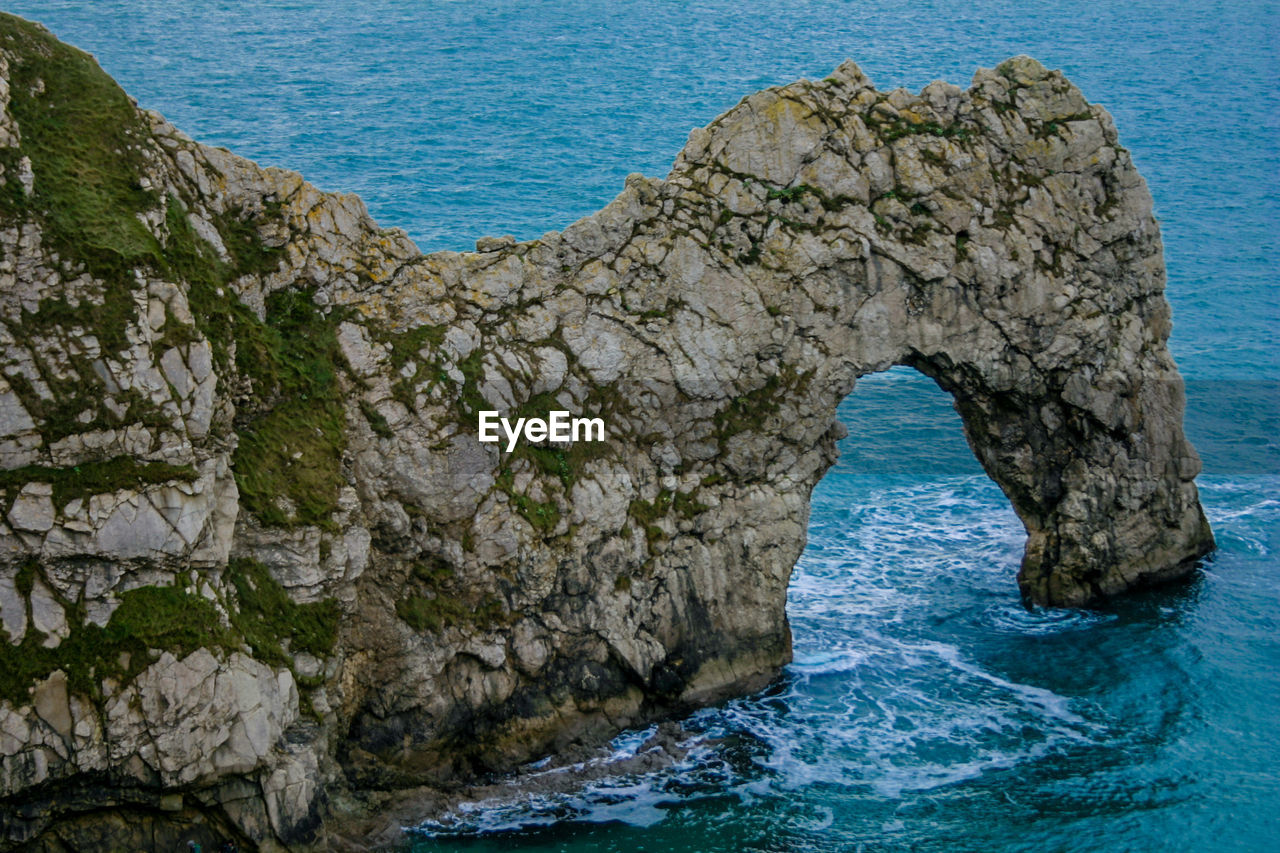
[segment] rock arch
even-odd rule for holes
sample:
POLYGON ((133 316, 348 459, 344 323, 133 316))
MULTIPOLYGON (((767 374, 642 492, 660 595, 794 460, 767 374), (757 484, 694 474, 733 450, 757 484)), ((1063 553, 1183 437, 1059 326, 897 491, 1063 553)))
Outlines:
POLYGON ((810 490, 835 458, 835 409, 859 376, 901 363, 923 371, 953 395, 977 459, 1008 496, 1029 534, 1018 582, 1029 602, 1081 606, 1138 585, 1180 575, 1213 544, 1192 483, 1200 462, 1182 434, 1183 386, 1165 346, 1170 327, 1159 236, 1148 194, 1104 109, 1089 105, 1068 81, 1025 57, 979 73, 968 91, 936 82, 919 93, 877 93, 851 63, 826 79, 758 93, 692 136, 665 181, 632 176, 623 194, 599 213, 533 242, 481 241, 477 255, 431 257, 418 275, 379 289, 404 317, 421 310, 420 281, 439 281, 478 330, 460 358, 480 358, 476 391, 496 408, 515 409, 544 390, 569 407, 605 414, 613 438, 607 453, 571 456, 560 486, 534 461, 514 460, 514 490, 506 507, 477 499, 458 511, 492 549, 485 559, 539 575, 547 594, 531 607, 568 628, 550 647, 574 651, 541 671, 575 713, 633 718, 673 704, 701 702, 758 683, 790 656, 784 605, 788 575, 804 544, 810 490), (555 522, 540 529, 527 501, 555 503, 555 522))
MULTIPOLYGON (((851 64, 819 84, 802 83, 753 96, 704 131, 695 131, 667 181, 681 190, 656 189, 688 203, 688 187, 710 190, 703 213, 718 211, 717 228, 749 220, 746 246, 733 234, 739 266, 730 276, 751 283, 767 313, 796 318, 829 363, 828 392, 840 396, 854 377, 894 364, 912 365, 953 395, 976 457, 1009 498, 1029 534, 1018 583, 1029 601, 1044 605, 1086 605, 1123 590, 1183 573, 1213 545, 1192 483, 1200 462, 1182 434, 1183 386, 1165 346, 1170 327, 1159 236, 1148 194, 1104 109, 1089 105, 1068 81, 1024 56, 977 74, 969 92, 935 82, 916 97, 902 90, 880 95, 851 64), (770 291, 800 304, 768 305, 770 291), (776 289, 799 283, 802 296, 776 289)), ((678 279, 691 262, 680 258, 658 273, 678 279)), ((756 318, 776 340, 776 324, 756 318)))
POLYGON ((1019 583, 1036 604, 1077 605, 1183 572, 1213 544, 1192 483, 1200 464, 1182 434, 1182 384, 1165 345, 1170 326, 1159 235, 1148 194, 1108 116, 1059 75, 1022 56, 977 74, 969 91, 944 84, 880 94, 851 63, 824 80, 760 92, 693 134, 665 181, 635 176, 601 212, 533 241, 481 239, 475 252, 422 255, 402 232, 378 228, 356 197, 323 194, 297 176, 196 144, 155 114, 138 112, 92 62, 31 25, 3 16, 4 104, 0 150, 26 181, 9 176, 0 248, 21 278, 0 292, 6 380, 0 381, 0 458, 9 505, 0 532, 0 614, 16 663, 0 697, 1 741, 4 794, 26 804, 3 830, 16 844, 62 824, 93 833, 103 801, 143 810, 179 834, 205 812, 249 841, 314 839, 327 785, 388 788, 465 776, 764 683, 790 658, 785 586, 805 541, 811 489, 835 459, 836 407, 860 375, 906 363, 953 393, 972 448, 1029 530, 1019 583), (558 408, 606 420, 606 443, 503 451, 476 439, 479 409, 521 416, 558 408), (93 119, 113 143, 59 152, 102 178, 94 208, 111 220, 82 228, 57 205, 83 202, 85 189, 42 161, 76 128, 41 137, 47 110, 93 119), (207 634, 135 637, 125 616, 150 606, 207 634), (135 655, 63 659, 105 624, 135 655), (224 683, 217 711, 189 710, 184 685, 224 683), (182 812, 163 818, 170 790, 193 792, 182 812), (117 240, 108 264, 95 239, 117 240))

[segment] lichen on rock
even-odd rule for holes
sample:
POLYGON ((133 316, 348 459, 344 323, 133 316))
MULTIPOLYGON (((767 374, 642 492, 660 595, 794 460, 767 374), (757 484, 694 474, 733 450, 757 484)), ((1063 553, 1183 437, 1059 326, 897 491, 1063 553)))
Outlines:
POLYGON ((204 835, 266 846, 315 844, 333 802, 358 803, 361 792, 454 781, 767 683, 790 658, 785 587, 805 541, 810 491, 836 458, 836 407, 862 374, 910 364, 953 395, 975 455, 1008 496, 1029 534, 1017 582, 1031 603, 1076 606, 1183 573, 1213 545, 1193 484, 1200 463, 1182 433, 1183 386, 1165 344, 1170 330, 1160 238, 1148 193, 1107 115, 1060 75, 1023 56, 976 74, 972 86, 879 93, 851 62, 827 78, 759 92, 691 136, 665 180, 634 176, 603 210, 532 242, 482 238, 476 252, 421 254, 403 232, 378 228, 357 197, 322 193, 294 174, 195 143, 156 114, 138 110, 92 60, 31 24, 3 15, 0 37, 0 498, 0 799, 0 846, 122 844, 204 835), (476 440, 480 410, 534 418, 558 409, 605 419, 605 442, 503 449, 476 440))

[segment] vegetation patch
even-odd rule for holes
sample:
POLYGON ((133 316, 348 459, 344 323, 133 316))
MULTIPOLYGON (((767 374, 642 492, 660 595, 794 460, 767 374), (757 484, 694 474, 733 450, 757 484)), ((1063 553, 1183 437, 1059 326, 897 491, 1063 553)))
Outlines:
POLYGON ((630 516, 637 521, 645 532, 647 540, 652 544, 665 538, 665 534, 657 522, 668 516, 673 509, 684 519, 691 520, 711 507, 696 500, 694 493, 683 493, 665 489, 658 492, 653 501, 634 500, 630 503, 628 511, 630 516))
MULTIPOLYGON (((495 487, 507 494, 513 507, 544 538, 552 535, 559 525, 562 515, 556 500, 538 501, 516 491, 514 474, 517 464, 523 462, 542 478, 542 486, 555 492, 557 485, 567 496, 590 461, 608 456, 612 452, 608 441, 590 441, 580 440, 563 445, 520 443, 510 453, 503 452, 503 464, 495 480, 495 487)), ((551 411, 564 410, 553 393, 540 393, 532 396, 515 408, 514 417, 549 419, 551 411)), ((594 389, 584 405, 585 410, 609 422, 611 416, 617 414, 619 396, 614 388, 594 389)))
MULTIPOLYGON (((27 703, 29 687, 60 669, 67 675, 71 692, 98 700, 102 699, 101 680, 108 677, 125 684, 153 662, 150 649, 165 649, 181 657, 199 648, 238 648, 235 634, 224 626, 213 603, 176 586, 161 587, 147 586, 121 593, 120 603, 105 627, 85 623, 84 604, 58 600, 65 610, 70 633, 55 649, 44 648, 44 635, 29 626, 22 642, 15 647, 7 639, 0 639, 0 699, 7 699, 17 706, 27 703)), ((28 565, 27 594, 37 570, 28 565)))
MULTIPOLYGON (((322 657, 331 653, 336 641, 339 613, 337 602, 332 599, 310 604, 295 604, 261 563, 245 559, 231 561, 226 576, 236 592, 236 601, 228 603, 231 625, 227 627, 213 602, 180 586, 145 586, 118 594, 119 604, 105 627, 85 623, 84 602, 71 602, 53 593, 65 612, 70 634, 53 650, 43 647, 44 635, 30 626, 20 645, 13 646, 0 628, 0 699, 8 699, 17 706, 27 703, 29 687, 60 669, 66 673, 71 692, 99 701, 103 698, 101 682, 107 677, 125 685, 155 660, 152 650, 166 650, 181 658, 202 647, 234 653, 247 643, 255 658, 271 665, 291 666, 290 654, 306 652, 322 657)), ((33 559, 21 567, 16 580, 20 592, 27 598, 41 572, 33 559)))
POLYGON ((284 248, 265 244, 260 235, 260 227, 280 220, 282 216, 282 203, 273 199, 267 199, 261 212, 252 214, 241 209, 233 209, 214 215, 214 223, 232 260, 235 275, 255 274, 262 275, 276 271, 284 255, 284 248))
POLYGON ((929 121, 913 122, 900 118, 885 118, 873 112, 864 116, 864 122, 888 143, 910 136, 929 136, 939 138, 955 139, 961 141, 968 139, 971 135, 971 130, 963 125, 956 123, 946 125, 929 121))
MULTIPOLYGON (((507 494, 513 507, 540 534, 544 537, 551 535, 560 522, 561 514, 555 501, 537 501, 515 490, 513 467, 508 463, 499 472, 495 486, 507 494)), ((523 452, 527 453, 528 448, 523 452)))
POLYGON ((673 504, 674 509, 683 517, 690 520, 710 508, 710 506, 697 500, 693 493, 687 493, 679 492, 674 495, 673 504))
POLYGON ((56 376, 37 359, 33 361, 52 396, 48 398, 40 396, 30 381, 21 374, 5 377, 27 411, 37 423, 47 446, 67 436, 97 430, 106 430, 127 424, 138 423, 150 429, 172 429, 173 425, 161 408, 135 390, 124 391, 111 395, 88 359, 80 354, 68 357, 71 369, 66 375, 56 376), (118 417, 103 404, 108 395, 125 411, 118 417))
POLYGON ((128 489, 141 490, 148 486, 176 481, 193 482, 198 476, 193 466, 178 466, 157 462, 139 462, 133 457, 119 456, 104 462, 94 462, 66 468, 31 466, 0 471, 0 490, 15 492, 28 482, 39 482, 53 484, 53 503, 60 510, 73 500, 128 489))
POLYGON ((651 502, 637 499, 630 503, 628 511, 631 517, 637 521, 645 532, 646 538, 651 546, 664 539, 666 535, 663 530, 656 522, 661 519, 666 517, 672 507, 675 493, 665 489, 659 492, 651 502))
MULTIPOLYGON (((126 329, 137 311, 130 295, 137 266, 154 266, 160 245, 138 216, 159 206, 159 198, 142 183, 146 168, 144 145, 151 132, 129 98, 90 55, 62 43, 40 27, 9 14, 0 15, 0 41, 16 59, 10 70, 10 112, 18 123, 22 139, 21 154, 29 157, 34 175, 33 193, 23 211, 41 224, 44 241, 69 269, 81 268, 105 284, 101 304, 72 306, 47 300, 28 320, 37 326, 48 322, 71 323, 92 329, 105 349, 116 352, 127 346, 126 329)), ((11 206, 19 200, 11 188, 3 194, 11 206)), ((11 183, 14 170, 6 163, 6 177, 11 183)))
MULTIPOLYGON (((229 283, 237 277, 237 270, 221 260, 212 246, 197 234, 187 218, 185 207, 178 198, 170 196, 166 210, 167 244, 163 261, 165 274, 189 284, 188 301, 198 331, 210 342, 216 362, 221 370, 229 372, 239 364, 253 369, 269 351, 262 339, 261 323, 253 311, 227 290, 229 283), (237 356, 233 363, 232 352, 237 356)), ((184 334, 176 327, 172 334, 184 334)))
POLYGON ((380 334, 377 339, 387 347, 394 384, 392 388, 393 395, 409 409, 413 410, 417 386, 427 380, 443 381, 448 378, 443 368, 443 360, 438 356, 429 359, 421 354, 424 349, 437 348, 443 343, 445 328, 440 326, 423 325, 403 332, 380 334), (405 370, 407 365, 413 365, 412 373, 405 370))
POLYGON ((396 612, 399 618, 419 633, 436 633, 448 627, 471 625, 484 629, 500 623, 507 617, 501 602, 495 594, 460 590, 452 568, 439 559, 430 559, 413 564, 410 580, 412 592, 396 601, 396 612))
POLYGON ((580 466, 578 462, 587 455, 582 448, 590 447, 590 443, 585 442, 572 443, 567 449, 555 447, 543 447, 527 444, 518 445, 512 456, 529 460, 542 474, 556 478, 568 492, 577 478, 580 466))
POLYGON ((781 399, 784 394, 803 395, 814 373, 814 369, 801 373, 790 366, 783 366, 778 372, 771 376, 758 388, 732 398, 725 407, 715 414, 713 422, 718 442, 722 449, 731 437, 745 431, 762 431, 768 419, 781 410, 781 399))
MULTIPOLYGON (((134 299, 135 269, 163 269, 162 246, 139 217, 160 206, 160 198, 145 184, 150 129, 128 97, 88 54, 59 42, 38 25, 0 13, 0 43, 11 54, 9 110, 20 128, 21 148, 0 151, 5 180, 0 187, 0 215, 10 222, 29 220, 39 224, 44 246, 56 254, 68 279, 86 272, 95 282, 80 301, 47 297, 10 329, 20 343, 63 335, 74 329, 97 340, 104 355, 120 354, 129 344, 128 330, 138 314, 134 299), (28 197, 18 177, 23 156, 29 159, 34 181, 28 197)), ((130 400, 124 417, 118 419, 103 406, 106 388, 85 357, 71 356, 71 373, 55 375, 37 360, 43 379, 53 393, 53 400, 42 399, 24 378, 13 378, 11 384, 49 444, 71 434, 131 422, 163 427, 168 424, 148 401, 130 400)))
POLYGON ((483 351, 478 348, 457 363, 457 367, 463 376, 463 380, 458 399, 460 418, 469 422, 475 419, 480 411, 488 409, 489 405, 480 392, 480 387, 483 377, 483 351))
MULTIPOLYGON (((177 323, 170 313, 164 335, 170 345, 189 344, 201 334, 211 342, 218 367, 229 377, 232 368, 251 383, 252 400, 239 406, 242 438, 233 463, 244 506, 268 524, 327 524, 336 504, 346 427, 337 382, 336 316, 324 316, 305 293, 276 294, 269 302, 265 323, 237 298, 228 285, 241 275, 267 273, 278 267, 284 250, 263 244, 260 227, 281 215, 279 203, 269 200, 259 212, 235 210, 214 216, 214 223, 232 260, 225 262, 191 227, 180 199, 168 198, 164 246, 141 218, 165 203, 147 184, 150 129, 129 98, 89 55, 61 43, 38 26, 9 15, 0 15, 0 41, 16 58, 11 69, 11 111, 22 132, 21 151, 0 154, 5 179, 0 189, 0 214, 39 222, 46 246, 57 253, 68 277, 84 272, 100 283, 100 292, 76 303, 49 298, 23 317, 21 335, 48 337, 76 329, 96 337, 105 355, 123 352, 138 311, 133 295, 139 269, 187 283, 195 328, 177 323), (29 157, 35 180, 29 199, 16 182, 21 156, 29 157)), ((159 427, 170 425, 147 400, 129 400, 125 418, 116 418, 103 411, 104 385, 85 357, 72 357, 73 375, 55 376, 41 370, 54 398, 44 401, 24 379, 11 382, 49 443, 74 433, 135 421, 159 427)))
POLYGON ((389 423, 373 404, 361 399, 359 405, 362 413, 365 417, 374 433, 382 438, 393 438, 395 434, 389 423))
POLYGON ((229 607, 232 624, 243 637, 257 659, 273 665, 291 665, 291 654, 306 652, 322 658, 331 653, 336 641, 339 616, 338 603, 333 599, 305 604, 297 604, 271 576, 267 568, 255 560, 242 558, 229 561, 226 577, 236 592, 236 607, 229 607), (283 643, 288 640, 288 654, 283 643))
POLYGON ((209 340, 221 370, 235 373, 250 382, 251 399, 239 401, 236 428, 241 437, 232 461, 242 504, 264 524, 280 526, 315 524, 330 529, 342 480, 340 468, 345 442, 345 415, 337 376, 342 359, 335 332, 341 318, 335 311, 325 316, 307 291, 280 290, 269 296, 263 321, 235 295, 228 284, 240 275, 275 267, 280 250, 262 246, 253 220, 224 217, 218 221, 236 265, 221 262, 210 245, 194 232, 178 199, 170 198, 167 220, 169 238, 165 260, 167 272, 189 284, 189 303, 199 331, 209 340))
POLYGON ((242 406, 236 423, 240 441, 232 459, 242 504, 267 525, 311 524, 332 529, 339 491, 342 486, 341 461, 346 442, 344 404, 338 380, 338 365, 342 359, 336 336, 337 318, 321 314, 308 292, 278 291, 267 299, 266 321, 258 329, 268 357, 246 372, 254 383, 254 401, 242 406), (288 508, 280 504, 281 495, 288 501, 288 508))
POLYGON ((802 184, 786 188, 768 188, 767 193, 767 200, 781 200, 787 202, 795 202, 800 200, 807 194, 813 194, 820 199, 825 195, 820 189, 806 184, 802 184))
POLYGON ((170 267, 190 284, 189 300, 200 330, 213 345, 215 356, 225 370, 231 367, 230 353, 234 351, 234 371, 251 383, 252 399, 240 403, 235 426, 241 437, 232 462, 243 505, 265 524, 280 526, 315 524, 330 529, 342 481, 340 468, 345 442, 345 416, 337 378, 341 357, 335 332, 341 316, 323 314, 308 291, 277 291, 268 298, 264 321, 230 292, 229 282, 255 265, 272 266, 277 249, 253 249, 233 231, 227 247, 243 266, 232 267, 220 262, 209 245, 196 236, 175 198, 169 206, 170 267))
POLYGON ((759 430, 769 416, 778 413, 780 406, 776 398, 784 383, 784 377, 779 373, 772 376, 759 388, 732 398, 725 408, 716 413, 714 420, 715 430, 721 445, 729 438, 738 433, 748 430, 759 430))
POLYGON ((346 419, 337 376, 343 358, 338 346, 339 313, 323 314, 308 291, 277 291, 266 300, 266 317, 260 320, 228 287, 239 275, 273 269, 279 262, 279 248, 263 247, 257 235, 257 220, 223 216, 218 223, 236 265, 225 264, 193 229, 178 199, 170 199, 168 214, 169 243, 164 261, 170 274, 189 283, 188 299, 198 329, 210 342, 220 368, 248 380, 252 397, 238 402, 236 428, 240 440, 231 461, 243 506, 265 524, 279 526, 314 524, 331 530, 342 480, 342 454, 347 445, 346 419))
POLYGON ((397 601, 396 610, 398 617, 419 633, 436 633, 448 627, 471 625, 481 628, 487 628, 502 621, 504 612, 501 602, 493 595, 484 596, 477 604, 470 605, 458 599, 440 595, 433 597, 412 594, 397 601))
MULTIPOLYGON (((525 458, 539 473, 557 479, 567 493, 578 480, 586 464, 595 459, 603 458, 610 453, 608 441, 575 441, 563 446, 550 445, 540 446, 521 442, 508 457, 509 462, 525 458)), ((553 393, 542 393, 530 397, 516 409, 515 417, 549 419, 550 412, 564 409, 553 393)), ((604 418, 607 424, 611 415, 616 414, 608 394, 593 391, 593 396, 587 402, 584 409, 593 415, 604 418)))

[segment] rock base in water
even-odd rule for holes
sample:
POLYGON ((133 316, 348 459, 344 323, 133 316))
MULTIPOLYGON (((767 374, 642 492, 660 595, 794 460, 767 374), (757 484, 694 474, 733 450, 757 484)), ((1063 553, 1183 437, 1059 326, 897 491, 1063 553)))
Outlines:
POLYGON ((765 684, 790 657, 785 588, 805 541, 811 490, 836 457, 836 407, 861 375, 906 363, 953 394, 974 453, 1011 500, 1029 535, 1018 583, 1032 603, 1077 606, 1182 572, 1213 545, 1193 484, 1200 462, 1182 434, 1183 386, 1165 344, 1170 327, 1160 240, 1148 193, 1105 110, 1025 56, 977 73, 968 91, 936 82, 919 93, 876 91, 852 63, 825 79, 757 93, 691 137, 665 181, 635 176, 604 210, 536 241, 480 240, 475 253, 422 255, 401 231, 379 229, 356 197, 321 193, 296 175, 197 144, 153 113, 140 112, 90 58, 8 15, 0 27, 0 490, 4 497, 0 536, 0 848, 162 847, 189 837, 271 847, 316 844, 325 816, 358 792, 452 783, 765 684), (517 418, 560 410, 605 421, 605 441, 506 449, 476 440, 479 411, 517 418))

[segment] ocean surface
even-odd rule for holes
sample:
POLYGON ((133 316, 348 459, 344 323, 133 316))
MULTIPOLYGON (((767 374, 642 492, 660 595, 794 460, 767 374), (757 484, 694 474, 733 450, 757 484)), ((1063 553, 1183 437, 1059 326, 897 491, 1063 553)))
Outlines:
MULTIPOLYGON (((1205 463, 1199 487, 1220 548, 1191 584, 1131 596, 1101 611, 1024 610, 1014 584, 1023 532, 1010 507, 971 456, 947 397, 923 377, 897 370, 863 380, 840 409, 851 436, 815 495, 808 547, 795 571, 788 599, 796 662, 765 692, 692 715, 690 758, 668 771, 597 782, 571 795, 469 806, 452 821, 417 828, 422 851, 1280 850, 1280 85, 1280 3, 1171 0, 903 2, 804 0, 655 2, 335 2, 9 1, 4 9, 42 21, 62 38, 90 51, 145 106, 159 110, 195 137, 267 163, 295 168, 323 189, 358 192, 381 223, 405 228, 424 250, 469 248, 479 235, 540 236, 598 208, 616 194, 630 171, 663 176, 689 133, 758 88, 825 74, 850 57, 882 88, 968 81, 975 69, 1024 52, 1066 72, 1090 100, 1106 104, 1151 188, 1164 234, 1175 325, 1171 346, 1189 385, 1188 430, 1205 463)), ((626 733, 614 746, 634 751, 645 732, 626 733)))

